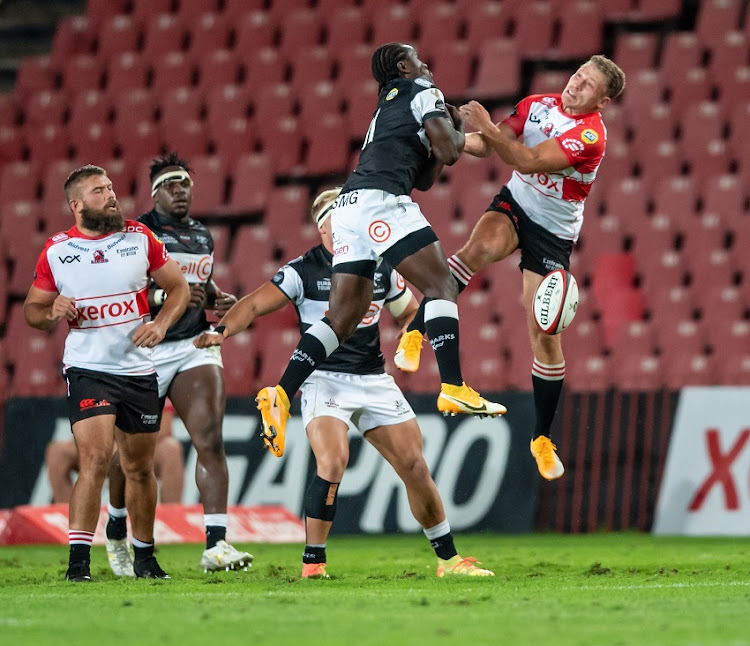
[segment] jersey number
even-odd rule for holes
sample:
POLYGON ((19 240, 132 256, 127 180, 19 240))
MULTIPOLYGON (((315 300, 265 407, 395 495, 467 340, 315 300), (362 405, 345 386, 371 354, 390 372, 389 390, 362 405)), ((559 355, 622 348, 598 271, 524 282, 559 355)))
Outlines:
POLYGON ((379 115, 380 107, 375 113, 367 131, 362 148, 363 150, 373 140, 375 131, 376 121, 379 115))

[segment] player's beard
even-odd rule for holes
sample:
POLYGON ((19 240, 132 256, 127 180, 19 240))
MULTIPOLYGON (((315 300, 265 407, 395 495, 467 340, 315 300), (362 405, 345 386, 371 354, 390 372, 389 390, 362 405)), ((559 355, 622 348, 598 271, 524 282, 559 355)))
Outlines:
POLYGON ((81 223, 84 228, 101 234, 105 234, 120 231, 124 228, 125 221, 120 209, 118 202, 114 202, 115 211, 109 212, 109 206, 99 210, 83 206, 81 213, 81 223))

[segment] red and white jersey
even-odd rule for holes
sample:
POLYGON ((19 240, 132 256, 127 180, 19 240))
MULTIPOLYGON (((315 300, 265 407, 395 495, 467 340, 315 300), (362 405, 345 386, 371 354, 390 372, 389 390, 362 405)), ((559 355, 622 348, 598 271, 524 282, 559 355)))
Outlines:
POLYGON ((66 340, 63 360, 65 367, 74 367, 121 375, 136 375, 149 374, 155 371, 150 348, 138 348, 132 342, 130 336, 149 314, 147 294, 150 278, 149 273, 162 267, 170 259, 165 247, 145 225, 135 221, 127 220, 123 231, 92 238, 84 235, 75 227, 49 238, 37 262, 33 285, 39 289, 74 298, 78 316, 76 320, 68 322, 70 328, 66 340))
POLYGON ((534 95, 527 97, 518 103, 512 115, 503 120, 527 146, 532 148, 551 138, 556 140, 568 159, 570 166, 558 172, 525 174, 515 171, 507 185, 516 201, 531 219, 558 237, 576 241, 583 223, 584 202, 589 193, 605 151, 607 133, 599 112, 574 116, 566 115, 561 108, 561 94, 551 95, 534 95))

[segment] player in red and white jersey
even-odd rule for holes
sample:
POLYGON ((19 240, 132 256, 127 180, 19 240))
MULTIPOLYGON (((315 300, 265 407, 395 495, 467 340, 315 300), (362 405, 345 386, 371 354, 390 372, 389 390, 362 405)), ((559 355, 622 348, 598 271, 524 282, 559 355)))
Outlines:
MULTIPOLYGON (((600 111, 621 93, 625 84, 625 75, 615 62, 596 54, 571 76, 560 95, 532 95, 520 101, 511 116, 495 125, 487 110, 474 100, 461 107, 460 112, 469 125, 478 131, 466 135, 465 153, 484 158, 494 152, 514 170, 512 178, 493 200, 475 226, 468 241, 448 262, 462 291, 475 273, 489 264, 504 259, 520 247, 523 278, 523 300, 533 354, 532 379, 536 413, 536 422, 531 441, 531 450, 542 476, 550 480, 560 477, 564 471, 549 435, 562 387, 565 371, 560 335, 545 335, 536 325, 533 313, 533 296, 543 277, 555 268, 568 270, 571 251, 581 229, 585 201, 605 152, 606 134, 600 111)), ((394 362, 402 369, 413 372, 418 367, 423 331, 421 310, 400 343, 394 362)))
POLYGON ((23 306, 27 323, 36 329, 49 330, 64 318, 69 327, 64 356, 70 420, 79 455, 80 471, 70 502, 69 521, 70 560, 66 577, 72 581, 90 581, 90 549, 99 514, 101 491, 116 441, 127 483, 127 504, 132 524, 136 575, 145 578, 169 578, 154 559, 153 530, 156 501, 153 455, 160 424, 160 405, 152 349, 186 308, 190 291, 178 265, 169 257, 163 245, 146 226, 123 218, 111 183, 104 169, 89 164, 72 172, 65 184, 66 198, 75 218, 75 226, 50 238, 38 260, 33 283, 23 306), (148 321, 147 289, 151 277, 170 295, 170 302, 153 321, 148 321))

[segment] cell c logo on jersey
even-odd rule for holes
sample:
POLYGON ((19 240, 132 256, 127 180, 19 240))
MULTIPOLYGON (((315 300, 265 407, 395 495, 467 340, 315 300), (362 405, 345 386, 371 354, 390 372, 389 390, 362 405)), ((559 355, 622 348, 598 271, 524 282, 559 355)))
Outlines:
POLYGON ((370 224, 368 231, 369 235, 375 242, 380 243, 384 242, 390 237, 391 231, 390 227, 385 221, 375 221, 370 224))
POLYGON ((370 325, 376 320, 378 316, 380 311, 380 307, 375 303, 371 303, 371 304, 367 312, 363 318, 361 322, 364 325, 370 325))
POLYGON ((395 98, 398 94, 398 90, 397 88, 393 88, 387 95, 386 97, 386 101, 390 101, 395 98))
POLYGON ((597 142, 599 137, 597 132, 591 129, 584 129, 581 134, 581 140, 589 144, 593 144, 597 142))

